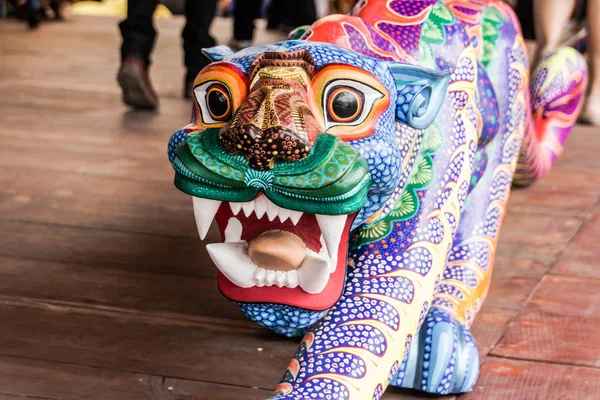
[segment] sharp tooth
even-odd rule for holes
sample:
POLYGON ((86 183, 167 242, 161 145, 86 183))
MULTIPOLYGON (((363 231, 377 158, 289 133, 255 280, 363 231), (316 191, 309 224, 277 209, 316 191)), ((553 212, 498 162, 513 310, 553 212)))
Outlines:
POLYGON ((230 202, 229 204, 232 211, 233 215, 236 215, 241 211, 242 207, 242 203, 230 202))
POLYGON ((279 212, 279 207, 270 201, 268 201, 268 206, 267 213, 269 221, 273 221, 277 216, 279 212))
POLYGON ((228 223, 224 233, 225 233, 225 243, 233 243, 241 241, 241 235, 243 229, 240 220, 232 216, 228 221, 228 223))
POLYGON ((330 274, 330 269, 328 261, 322 257, 320 257, 315 253, 309 250, 305 259, 302 265, 298 270, 298 278, 301 288, 305 291, 311 294, 316 294, 322 292, 329 280, 330 274))
POLYGON ((297 225, 299 221, 303 214, 302 212, 301 212, 290 210, 291 211, 291 215, 290 217, 294 225, 297 225))
POLYGON ((281 223, 284 223, 289 217, 290 219, 291 211, 291 210, 279 207, 278 214, 281 223))
POLYGON ((246 202, 242 203, 242 208, 245 216, 248 217, 251 215, 254 210, 254 201, 249 201, 251 202, 246 202))
POLYGON ((243 288, 247 288, 255 286, 255 281, 254 277, 257 267, 249 257, 247 249, 247 242, 243 241, 236 243, 214 243, 206 246, 207 251, 219 270, 233 283, 238 286, 243 288))
POLYGON ((204 240, 216 214, 222 202, 218 201, 193 197, 193 206, 196 223, 200 238, 204 240))
POLYGON ((317 214, 316 217, 324 239, 330 258, 337 264, 337 254, 341 239, 347 219, 347 215, 337 215, 333 216, 329 215, 321 215, 317 214))
POLYGON ((255 199, 255 212, 257 216, 258 219, 261 219, 267 211, 268 207, 268 202, 269 202, 266 196, 262 195, 255 199))

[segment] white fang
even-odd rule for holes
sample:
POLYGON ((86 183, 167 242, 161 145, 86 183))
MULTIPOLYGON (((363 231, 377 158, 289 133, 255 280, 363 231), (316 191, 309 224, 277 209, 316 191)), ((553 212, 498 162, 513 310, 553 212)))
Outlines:
POLYGON ((193 197, 193 206, 196 223, 200 238, 204 240, 218 210, 221 204, 221 201, 210 200, 201 198, 193 197))

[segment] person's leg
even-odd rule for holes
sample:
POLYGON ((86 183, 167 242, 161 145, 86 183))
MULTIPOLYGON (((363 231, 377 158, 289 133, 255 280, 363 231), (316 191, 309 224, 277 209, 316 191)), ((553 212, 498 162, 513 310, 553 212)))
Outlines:
POLYGON ((592 95, 600 97, 600 21, 597 16, 600 16, 600 0, 588 0, 587 17, 588 42, 587 46, 589 62, 589 74, 590 78, 588 92, 592 95))
POLYGON ((153 14, 158 4, 158 0, 128 0, 128 14, 126 19, 119 24, 123 41, 121 49, 121 66, 117 78, 119 84, 123 91, 123 99, 124 103, 135 108, 146 109, 154 109, 158 104, 158 98, 150 82, 148 74, 148 68, 150 64, 150 56, 154 43, 156 34, 153 24, 153 14))
MULTIPOLYGON (((290 7, 290 13, 292 17, 292 25, 295 27, 306 25, 312 25, 316 21, 317 17, 316 9, 314 0, 303 0, 299 2, 300 6, 298 11, 293 13, 293 9, 294 8, 290 7)), ((291 5, 290 3, 287 4, 291 5)))
POLYGON ((242 48, 250 46, 252 41, 255 27, 254 24, 254 20, 259 16, 262 3, 262 0, 238 0, 235 5, 233 39, 230 43, 230 46, 235 50, 241 50, 242 48))
POLYGON ((535 35, 533 19, 534 19, 533 4, 533 0, 518 0, 514 8, 514 10, 518 17, 521 27, 524 39, 529 40, 535 40, 535 35))
POLYGON ((186 85, 184 95, 186 98, 191 97, 191 90, 190 86, 198 73, 209 63, 208 58, 202 54, 201 50, 204 48, 214 47, 216 43, 213 37, 210 36, 209 30, 216 11, 217 0, 187 0, 185 6, 186 24, 182 33, 184 53, 184 62, 187 69, 187 73, 185 79, 186 85))
POLYGON ((323 17, 327 16, 330 12, 330 5, 328 0, 315 0, 314 5, 315 3, 316 15, 317 19, 323 18, 323 17))
POLYGON ((580 122, 590 123, 596 125, 600 125, 600 22, 597 18, 600 12, 600 0, 588 0, 587 9, 587 51, 589 71, 588 92, 588 96, 580 117, 580 122))
POLYGON ((268 16, 268 20, 267 29, 271 29, 273 30, 277 30, 282 21, 283 10, 286 4, 281 0, 271 0, 271 2, 267 12, 268 16))
POLYGON ((559 46, 562 33, 572 15, 576 5, 576 0, 534 0, 533 5, 534 23, 537 46, 535 55, 531 64, 532 70, 537 66, 545 54, 555 49, 559 46))
POLYGON ((60 20, 64 20, 63 9, 64 7, 63 0, 51 0, 50 3, 50 7, 54 13, 55 19, 60 20))
POLYGON ((119 24, 123 40, 121 50, 122 62, 128 57, 137 57, 141 59, 147 67, 150 63, 150 55, 155 41, 156 33, 153 24, 153 14, 158 4, 158 0, 128 0, 127 18, 119 24))
POLYGON ((300 26, 307 25, 312 25, 316 19, 316 12, 315 5, 313 0, 297 0, 293 2, 288 2, 286 1, 282 11, 282 24, 285 30, 290 31, 300 26))
POLYGON ((28 24, 31 29, 36 29, 39 25, 41 20, 39 0, 27 0, 28 12, 28 24))

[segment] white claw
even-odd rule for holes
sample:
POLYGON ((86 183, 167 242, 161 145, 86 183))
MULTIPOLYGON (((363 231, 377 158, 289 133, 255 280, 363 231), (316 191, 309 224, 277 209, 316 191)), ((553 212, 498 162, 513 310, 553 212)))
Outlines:
POLYGON ((204 240, 218 210, 221 204, 221 201, 218 201, 193 197, 193 206, 196 223, 200 238, 204 240))

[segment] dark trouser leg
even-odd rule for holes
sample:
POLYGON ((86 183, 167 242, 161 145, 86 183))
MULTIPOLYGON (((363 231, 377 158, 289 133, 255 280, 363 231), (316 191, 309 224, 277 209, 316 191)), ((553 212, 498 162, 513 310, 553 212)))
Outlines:
POLYGON ((523 37, 527 40, 535 40, 535 34, 533 18, 533 4, 532 0, 519 0, 516 5, 514 10, 518 17, 522 28, 523 33, 523 37))
POLYGON ((41 19, 40 12, 40 7, 39 0, 28 0, 27 4, 28 8, 28 21, 29 27, 33 29, 37 27, 38 27, 39 24, 41 19))
POLYGON ((158 0, 128 0, 128 12, 127 19, 121 22, 119 26, 122 34, 123 42, 121 49, 121 53, 122 61, 129 56, 139 57, 147 66, 150 64, 150 54, 154 44, 156 33, 153 24, 152 16, 158 4, 158 0))
POLYGON ((268 26, 267 24, 268 29, 277 29, 280 24, 281 24, 282 20, 283 10, 285 6, 283 2, 279 0, 272 0, 270 6, 268 10, 268 26))
POLYGON ((187 70, 186 81, 192 81, 203 67, 209 64, 208 58, 202 54, 201 50, 204 48, 214 47, 216 43, 209 33, 210 26, 216 11, 217 0, 187 0, 185 6, 186 24, 182 34, 184 51, 185 55, 184 60, 187 70))
POLYGON ((235 5, 234 18, 234 39, 240 41, 251 41, 253 38, 254 28, 254 20, 259 16, 262 3, 262 0, 238 0, 235 5))
MULTIPOLYGON (((313 0, 304 0, 300 2, 299 12, 293 13, 295 12, 290 11, 290 13, 294 18, 294 25, 298 26, 307 25, 312 25, 316 20, 316 10, 315 5, 313 0)), ((288 8, 292 4, 288 2, 288 8)))
POLYGON ((282 12, 283 16, 283 24, 294 28, 305 25, 311 25, 316 19, 316 9, 313 0, 298 0, 291 2, 278 0, 284 3, 282 12))

